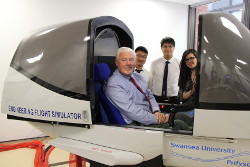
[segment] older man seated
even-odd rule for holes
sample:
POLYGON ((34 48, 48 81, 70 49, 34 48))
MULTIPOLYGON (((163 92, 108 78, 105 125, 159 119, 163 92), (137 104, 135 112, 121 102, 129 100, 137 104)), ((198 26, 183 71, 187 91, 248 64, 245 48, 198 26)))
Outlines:
MULTIPOLYGON (((147 126, 159 128, 170 128, 168 122, 169 118, 169 114, 161 113, 158 105, 151 91, 147 88, 147 84, 143 77, 139 74, 134 72, 136 54, 131 48, 123 47, 118 49, 115 62, 117 67, 116 71, 113 74, 108 80, 104 87, 104 91, 106 95, 111 102, 120 112, 126 123, 132 125, 137 125, 138 122, 143 126, 147 126)), ((175 125, 172 129, 179 130, 192 130, 192 126, 193 122, 191 118, 183 114, 179 114, 175 120, 175 125)))

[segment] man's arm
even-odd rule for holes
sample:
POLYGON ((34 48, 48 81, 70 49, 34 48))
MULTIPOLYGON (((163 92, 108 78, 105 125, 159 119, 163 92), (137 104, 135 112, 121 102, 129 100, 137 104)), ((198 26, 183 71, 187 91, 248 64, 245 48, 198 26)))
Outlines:
POLYGON ((159 112, 155 112, 154 114, 156 117, 159 124, 162 124, 168 122, 169 118, 169 115, 168 114, 164 114, 159 112))

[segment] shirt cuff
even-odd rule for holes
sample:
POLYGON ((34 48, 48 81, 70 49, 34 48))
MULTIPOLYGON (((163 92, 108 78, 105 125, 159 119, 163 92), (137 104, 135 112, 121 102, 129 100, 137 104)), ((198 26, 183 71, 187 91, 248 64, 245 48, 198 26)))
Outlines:
POLYGON ((158 107, 154 107, 153 109, 153 113, 157 112, 161 112, 159 108, 158 107))

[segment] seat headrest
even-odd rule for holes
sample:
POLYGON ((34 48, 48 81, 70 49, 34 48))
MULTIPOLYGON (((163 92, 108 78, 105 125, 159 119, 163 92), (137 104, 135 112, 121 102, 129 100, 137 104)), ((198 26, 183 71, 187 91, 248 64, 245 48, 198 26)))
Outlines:
POLYGON ((107 64, 105 63, 102 63, 98 64, 94 64, 94 81, 97 82, 103 81, 107 81, 107 80, 110 76, 111 75, 111 71, 107 64))

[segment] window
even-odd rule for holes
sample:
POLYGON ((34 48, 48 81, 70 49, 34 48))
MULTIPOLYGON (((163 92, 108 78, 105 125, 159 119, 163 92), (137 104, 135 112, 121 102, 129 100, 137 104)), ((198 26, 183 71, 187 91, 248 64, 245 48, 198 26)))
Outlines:
POLYGON ((218 1, 204 5, 198 6, 196 8, 196 18, 195 35, 195 48, 197 49, 198 25, 198 19, 200 14, 207 12, 224 12, 233 14, 237 19, 241 21, 242 13, 243 4, 243 0, 222 0, 218 1))
POLYGON ((243 2, 243 0, 232 0, 232 5, 242 4, 243 2))

